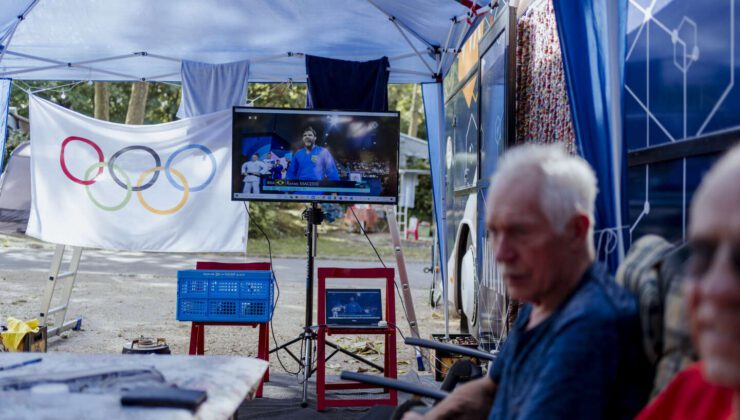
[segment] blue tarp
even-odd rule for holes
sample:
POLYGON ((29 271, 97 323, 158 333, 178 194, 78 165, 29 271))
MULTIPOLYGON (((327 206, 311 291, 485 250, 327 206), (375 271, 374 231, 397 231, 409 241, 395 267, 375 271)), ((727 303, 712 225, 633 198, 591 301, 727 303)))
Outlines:
POLYGON ((624 231, 623 224, 627 214, 627 205, 621 199, 626 196, 626 161, 621 129, 623 72, 625 51, 626 2, 591 0, 560 0, 553 2, 558 29, 569 96, 577 142, 582 155, 594 168, 597 174, 599 191, 596 206, 596 239, 599 259, 606 261, 613 273, 624 254, 624 231))
POLYGON ((12 81, 8 79, 0 79, 0 174, 3 171, 7 132, 7 128, 10 94, 12 81))
POLYGON ((426 114, 426 124, 429 152, 429 158, 432 180, 432 187, 434 211, 438 242, 441 246, 439 262, 443 287, 447 287, 446 224, 446 176, 445 159, 442 148, 445 129, 444 124, 444 99, 442 83, 422 84, 422 93, 424 106, 426 114))

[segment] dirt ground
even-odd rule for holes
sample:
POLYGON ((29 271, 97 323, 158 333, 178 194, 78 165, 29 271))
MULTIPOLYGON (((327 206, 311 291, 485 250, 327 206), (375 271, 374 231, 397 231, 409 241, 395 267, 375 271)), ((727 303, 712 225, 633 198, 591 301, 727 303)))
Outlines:
MULTIPOLYGON (((187 354, 191 323, 176 321, 176 270, 192 268, 193 255, 188 255, 180 260, 162 261, 166 268, 163 273, 156 274, 137 271, 143 257, 135 253, 97 252, 94 272, 87 271, 84 257, 70 304, 68 317, 82 316, 82 330, 65 332, 61 337, 50 340, 49 351, 84 353, 119 353, 126 343, 142 335, 165 338, 174 354, 187 354)), ((44 288, 47 282, 51 247, 15 239, 0 241, 0 325, 10 316, 25 319, 37 318, 44 288)), ((283 259, 274 264, 276 275, 280 282, 280 299, 274 314, 270 349, 293 338, 301 332, 305 314, 305 259, 283 259)), ((238 327, 206 327, 206 354, 256 356, 257 329, 238 327)), ((422 337, 445 331, 441 308, 433 309, 429 302, 430 274, 418 274, 423 264, 411 264, 412 294, 422 337)), ((381 341, 375 336, 333 336, 332 340, 380 364, 384 358, 378 352, 381 341)), ((415 368, 415 351, 404 344, 400 334, 397 339, 399 375, 415 368)), ((328 362, 329 373, 337 373, 342 370, 364 371, 366 367, 344 355, 335 357, 328 362)), ((274 372, 283 371, 280 360, 288 372, 297 372, 297 365, 287 354, 280 352, 278 358, 271 354, 270 365, 274 372)), ((410 334, 409 325, 396 294, 396 323, 405 336, 410 334)), ((340 261, 331 263, 343 266, 378 266, 371 262, 340 261)), ((456 332, 457 320, 451 319, 451 332, 456 332)), ((292 346, 294 353, 299 354, 300 344, 292 346)), ((316 266, 326 266, 327 262, 319 262, 316 266)), ((164 258, 147 254, 147 258, 164 258)))

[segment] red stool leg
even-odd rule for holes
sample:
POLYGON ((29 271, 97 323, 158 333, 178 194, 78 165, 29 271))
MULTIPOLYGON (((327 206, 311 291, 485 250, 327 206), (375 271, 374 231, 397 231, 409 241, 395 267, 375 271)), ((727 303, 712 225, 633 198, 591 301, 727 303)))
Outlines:
MULTIPOLYGON (((325 411, 326 407, 325 388, 326 379, 325 378, 325 339, 326 341, 325 334, 326 332, 325 327, 319 327, 317 343, 317 347, 316 362, 317 366, 316 373, 317 399, 317 411, 325 411)), ((311 369, 309 365, 306 369, 311 369)))
MULTIPOLYGON (((258 358, 266 361, 269 363, 269 322, 261 323, 259 327, 259 344, 258 358)), ((269 365, 264 377, 264 382, 269 382, 269 365)))
MULTIPOLYGON (((397 377, 397 371, 396 348, 396 333, 393 329, 390 334, 386 339, 388 343, 389 351, 389 364, 386 368, 388 372, 388 377, 396 379, 397 377)), ((396 390, 391 390, 390 395, 391 405, 395 406, 398 405, 398 398, 396 390)))
POLYGON ((198 328, 195 322, 194 321, 191 325, 191 331, 189 349, 189 355, 196 355, 197 353, 197 336, 198 328))
POLYGON ((198 329, 197 338, 198 336, 197 345, 197 355, 204 355, 205 350, 204 341, 205 329, 205 325, 201 324, 198 325, 198 329))

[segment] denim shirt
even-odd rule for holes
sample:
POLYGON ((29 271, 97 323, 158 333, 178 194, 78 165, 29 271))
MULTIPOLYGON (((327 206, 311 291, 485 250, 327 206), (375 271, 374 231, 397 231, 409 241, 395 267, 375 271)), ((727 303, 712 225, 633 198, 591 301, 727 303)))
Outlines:
POLYGON ((641 346, 637 303, 634 297, 608 277, 598 274, 603 271, 592 265, 585 273, 573 293, 545 320, 530 330, 526 328, 532 309, 531 304, 524 305, 504 345, 489 374, 498 387, 489 419, 614 419, 633 418, 647 400, 651 384, 652 372, 641 346))

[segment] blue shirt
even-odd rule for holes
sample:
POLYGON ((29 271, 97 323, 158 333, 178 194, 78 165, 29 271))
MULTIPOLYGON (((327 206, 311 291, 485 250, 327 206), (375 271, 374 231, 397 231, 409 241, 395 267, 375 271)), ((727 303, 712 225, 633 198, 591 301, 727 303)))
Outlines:
POLYGON ((637 302, 633 296, 609 278, 597 274, 600 269, 593 266, 587 270, 576 289, 560 307, 544 321, 530 330, 526 328, 532 309, 531 305, 524 305, 506 341, 489 374, 498 387, 489 419, 612 419, 633 418, 647 401, 651 384, 652 370, 642 351, 637 302))
POLYGON ((304 180, 313 181, 330 180, 334 181, 339 180, 339 175, 333 158, 329 151, 319 146, 314 146, 310 152, 307 152, 305 148, 298 150, 294 155, 288 167, 286 175, 286 179, 291 180, 304 180))

